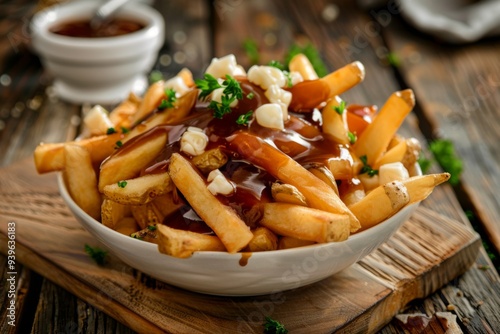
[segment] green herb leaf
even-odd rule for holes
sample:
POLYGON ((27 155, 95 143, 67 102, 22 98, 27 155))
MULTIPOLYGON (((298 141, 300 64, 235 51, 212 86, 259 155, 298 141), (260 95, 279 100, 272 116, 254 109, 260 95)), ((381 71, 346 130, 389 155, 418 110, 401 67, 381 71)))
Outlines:
POLYGON ((195 80, 195 84, 197 88, 201 90, 199 97, 200 100, 205 100, 213 91, 214 90, 222 87, 219 83, 215 77, 205 72, 204 79, 199 79, 195 80))
POLYGON ((296 44, 293 44, 288 51, 285 57, 285 64, 289 64, 290 60, 296 55, 300 53, 304 54, 308 58, 316 72, 319 77, 322 77, 329 73, 325 64, 321 58, 319 53, 317 49, 309 42, 306 46, 300 46, 296 44))
POLYGON ((123 146, 123 142, 119 140, 119 141, 116 142, 115 145, 116 143, 115 149, 121 148, 123 146))
POLYGON ((251 39, 246 39, 243 43, 243 49, 244 49, 247 56, 252 64, 258 64, 260 59, 257 42, 255 40, 251 39))
POLYGON ((264 329, 264 333, 267 334, 287 334, 288 330, 279 322, 267 316, 265 318, 264 329))
POLYGON ((426 158, 421 154, 418 159, 418 161, 417 161, 423 174, 424 174, 428 171, 432 164, 432 160, 426 158))
POLYGON ((236 100, 241 100, 243 97, 243 93, 239 82, 229 75, 226 75, 226 79, 223 81, 222 86, 224 88, 221 97, 221 102, 219 102, 212 100, 208 106, 208 108, 214 110, 214 117, 219 119, 223 118, 223 116, 232 112, 230 105, 236 100))
POLYGON ((248 93, 246 97, 248 98, 246 99, 252 100, 255 96, 256 95, 252 92, 251 92, 249 93, 248 93))
POLYGON ((346 106, 346 102, 345 101, 341 101, 339 106, 332 106, 332 110, 333 108, 338 114, 342 115, 345 111, 346 106))
POLYGON ((150 84, 157 82, 163 79, 163 76, 162 72, 158 71, 159 70, 155 70, 151 72, 149 76, 149 80, 150 84))
POLYGON ((157 230, 157 226, 155 225, 148 225, 147 227, 149 231, 153 231, 157 230))
POLYGON ((123 126, 121 126, 121 130, 123 134, 126 134, 130 132, 131 131, 127 128, 123 126))
POLYGON ((285 65, 279 61, 277 60, 271 60, 268 64, 268 66, 274 67, 279 69, 283 71, 286 69, 285 65))
POLYGON ((127 184, 127 181, 118 181, 117 184, 120 188, 125 188, 127 184))
POLYGON ((107 129, 106 134, 108 135, 116 133, 116 131, 114 127, 111 127, 107 129))
POLYGON ((85 244, 84 249, 87 254, 99 265, 104 265, 108 252, 98 247, 92 247, 87 244, 85 244))
POLYGON ((372 177, 378 174, 378 170, 373 169, 372 167, 367 164, 367 157, 368 156, 364 155, 360 157, 361 162, 363 163, 363 167, 361 169, 360 174, 364 174, 365 173, 372 177))
POLYGON ((242 125, 248 125, 249 122, 253 114, 253 110, 250 111, 244 114, 241 114, 236 121, 237 124, 242 125))
POLYGON ((450 173, 450 177, 449 182, 453 185, 457 185, 460 181, 460 176, 462 172, 463 168, 463 164, 460 158, 456 155, 453 144, 450 140, 441 139, 430 142, 429 148, 437 162, 438 162, 445 171, 450 173))
POLYGON ((392 52, 389 52, 387 55, 387 60, 391 66, 398 67, 401 65, 401 61, 397 54, 392 52))
POLYGON ((172 108, 174 107, 174 103, 177 99, 176 97, 176 93, 174 89, 166 89, 165 91, 166 99, 162 99, 159 106, 158 107, 159 110, 163 110, 168 108, 172 108))
POLYGON ((357 136, 352 132, 348 131, 347 135, 349 140, 350 144, 355 144, 356 140, 357 140, 357 136))

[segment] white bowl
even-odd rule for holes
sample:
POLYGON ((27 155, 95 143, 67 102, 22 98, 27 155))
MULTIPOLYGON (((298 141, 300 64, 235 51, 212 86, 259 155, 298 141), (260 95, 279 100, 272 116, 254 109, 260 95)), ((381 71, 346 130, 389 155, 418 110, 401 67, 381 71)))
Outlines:
POLYGON ((60 173, 58 181, 61 196, 82 226, 119 258, 132 267, 157 279, 178 287, 193 291, 207 294, 231 296, 246 296, 268 294, 293 289, 319 281, 340 271, 360 260, 385 242, 409 217, 417 207, 418 202, 406 207, 389 219, 367 230, 350 236, 346 241, 313 245, 299 248, 264 252, 230 254, 223 252, 196 252, 191 258, 181 259, 159 253, 157 245, 126 236, 106 227, 85 213, 71 198, 60 173))
POLYGON ((121 9, 117 17, 131 19, 145 24, 144 28, 135 32, 115 37, 97 38, 81 38, 58 35, 48 30, 59 23, 90 18, 99 2, 93 1, 76 1, 50 7, 36 14, 31 21, 30 27, 33 48, 38 53, 45 68, 55 77, 54 86, 56 94, 66 100, 78 103, 86 102, 93 103, 113 103, 124 99, 130 91, 141 94, 147 86, 146 74, 153 66, 164 40, 164 22, 162 16, 154 9, 140 3, 129 3, 121 9))

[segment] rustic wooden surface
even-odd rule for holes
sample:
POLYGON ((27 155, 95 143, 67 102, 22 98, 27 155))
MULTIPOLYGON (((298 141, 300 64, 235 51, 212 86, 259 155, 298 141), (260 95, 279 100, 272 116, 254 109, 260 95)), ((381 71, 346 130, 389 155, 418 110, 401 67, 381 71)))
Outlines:
MULTIPOLYGON (((55 175, 38 176, 30 159, 22 161, 2 170, 3 177, 0 182, 0 219, 16 222, 16 252, 17 260, 135 330, 151 333, 164 331, 174 333, 195 332, 226 333, 242 331, 261 333, 264 315, 278 318, 293 333, 326 333, 334 331, 353 332, 372 332, 386 323, 409 302, 417 298, 423 298, 467 270, 476 259, 481 244, 478 235, 457 221, 444 218, 427 209, 419 209, 405 225, 382 247, 346 271, 308 287, 268 296, 237 298, 216 297, 187 292, 143 276, 114 257, 110 258, 104 267, 96 266, 84 251, 84 244, 96 245, 96 241, 75 220, 58 194, 55 175)), ((7 226, 0 226, 1 252, 6 253, 7 226)), ((51 323, 38 323, 45 328, 34 328, 35 331, 53 332, 51 323)))
MULTIPOLYGON (((252 37, 259 41, 264 61, 274 58, 280 58, 293 39, 309 38, 320 51, 330 70, 339 67, 352 60, 362 60, 367 70, 367 77, 363 84, 344 96, 347 101, 381 105, 387 96, 394 91, 411 86, 416 93, 418 105, 404 126, 403 132, 422 139, 439 137, 452 139, 466 167, 459 187, 442 186, 422 205, 469 225, 463 209, 471 210, 476 216, 476 226, 483 235, 483 241, 498 245, 498 224, 500 213, 497 192, 499 182, 498 123, 500 109, 499 68, 496 60, 500 42, 489 40, 465 46, 448 47, 409 28, 398 15, 379 16, 384 19, 377 26, 375 17, 388 8, 379 8, 372 12, 358 9, 348 1, 277 1, 273 3, 262 1, 232 1, 218 0, 213 2, 191 1, 188 8, 180 1, 169 1, 163 11, 169 23, 166 44, 156 68, 169 76, 187 64, 199 75, 212 56, 235 53, 243 64, 245 59, 241 44, 245 38, 252 37), (396 54, 401 61, 401 67, 390 67, 387 61, 388 52, 396 54), (339 15, 333 20, 331 14, 337 10, 339 15)), ((30 42, 25 28, 34 7, 32 0, 0 2, 0 131, 0 165, 6 166, 29 156, 39 141, 61 141, 74 135, 78 125, 80 108, 54 99, 50 89, 50 77, 43 72, 37 59, 25 46, 30 42)), ((500 285, 498 275, 483 249, 474 265, 467 272, 427 298, 411 303, 404 313, 414 315, 415 321, 428 322, 427 333, 444 333, 448 328, 468 333, 499 333, 500 285)), ((14 329, 2 321, 0 327, 2 333, 54 332, 77 333, 83 332, 128 333, 132 331, 65 290, 18 264, 17 306, 18 324, 14 329)), ((381 330, 382 333, 417 332, 417 327, 403 325, 403 313, 381 330)), ((6 305, 6 284, 0 286, 0 304, 6 305)), ((6 258, 1 256, 2 282, 6 276, 6 258)), ((6 311, 2 305, 0 317, 5 320, 6 311)))

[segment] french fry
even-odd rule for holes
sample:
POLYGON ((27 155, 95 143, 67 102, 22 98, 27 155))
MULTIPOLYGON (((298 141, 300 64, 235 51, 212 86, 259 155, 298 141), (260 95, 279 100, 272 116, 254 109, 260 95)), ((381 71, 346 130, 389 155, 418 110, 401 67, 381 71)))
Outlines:
POLYGON ((140 134, 150 130, 157 125, 174 123, 179 121, 188 116, 197 99, 198 94, 197 90, 191 90, 175 101, 173 107, 155 113, 134 127, 125 137, 121 142, 125 143, 140 134))
POLYGON ((146 117, 149 114, 155 110, 165 96, 164 81, 160 80, 150 85, 145 94, 143 98, 131 120, 131 124, 134 124, 146 117))
POLYGON ((101 221, 103 225, 108 227, 115 230, 116 225, 123 219, 130 216, 131 214, 130 206, 123 205, 104 198, 101 207, 101 221))
POLYGON ((287 249, 301 247, 311 245, 316 243, 313 241, 303 240, 291 237, 288 237, 284 236, 280 238, 278 246, 278 249, 287 249))
POLYGON ((410 196, 407 189, 403 183, 399 181, 394 181, 377 187, 370 192, 363 198, 349 207, 359 220, 361 227, 358 231, 362 231, 379 223, 395 214, 410 201, 410 196))
POLYGON ((99 180, 99 190, 102 192, 105 186, 117 183, 119 181, 130 179, 136 177, 143 168, 147 167, 150 162, 157 156, 164 147, 167 141, 167 134, 164 128, 153 128, 146 136, 136 139, 129 147, 125 146, 114 154, 101 165, 99 180))
POLYGON ((231 136, 229 144, 235 151, 255 165, 263 168, 275 177, 283 182, 295 186, 305 197, 310 207, 333 213, 345 214, 350 217, 351 227, 351 232, 356 231, 360 226, 358 220, 349 210, 336 194, 334 190, 307 170, 294 160, 258 137, 250 134, 241 132, 231 136))
POLYGON ((350 234, 350 220, 348 216, 344 214, 336 214, 306 207, 282 203, 267 203, 263 205, 263 216, 261 224, 277 234, 320 243, 340 241, 346 240, 350 234))
POLYGON ((195 84, 192 73, 188 68, 184 68, 176 75, 181 78, 183 78, 182 79, 186 85, 186 86, 191 87, 193 87, 195 84))
POLYGON ((449 180, 451 174, 444 172, 446 173, 431 174, 418 176, 414 176, 402 181, 407 189, 410 199, 409 204, 422 201, 430 195, 435 187, 449 180))
POLYGON ((377 161, 373 167, 374 169, 378 169, 381 165, 394 162, 401 162, 408 169, 417 162, 419 156, 421 151, 421 147, 420 142, 414 138, 402 139, 398 144, 397 144, 391 148, 377 161))
POLYGON ((227 155, 219 148, 215 148, 204 152, 201 154, 192 158, 192 162, 203 174, 207 175, 213 170, 218 169, 227 163, 228 159, 227 155))
POLYGON ((41 174, 49 172, 58 171, 62 170, 64 167, 64 146, 67 144, 74 144, 86 148, 90 155, 91 160, 93 164, 98 164, 100 163, 113 152, 117 142, 124 135, 117 133, 114 134, 99 136, 89 138, 65 143, 41 143, 35 148, 34 155, 34 159, 37 172, 41 174))
POLYGON ((184 201, 180 199, 175 199, 172 191, 162 196, 159 196, 154 199, 152 203, 155 207, 159 215, 164 218, 169 216, 179 209, 181 207, 185 205, 184 201))
POLYGON ((402 91, 396 92, 391 95, 373 121, 366 128, 354 145, 354 151, 358 157, 366 156, 368 165, 373 166, 382 156, 388 145, 405 118, 415 105, 414 95, 411 89, 407 89, 402 91))
POLYGON ((158 235, 158 248, 161 253, 180 258, 187 258, 197 251, 225 251, 226 249, 224 245, 217 236, 201 234, 189 231, 185 231, 171 228, 165 225, 157 225, 158 235))
POLYGON ((133 179, 125 180, 124 182, 107 185, 103 188, 103 194, 108 198, 120 204, 139 205, 148 203, 154 200, 156 197, 164 195, 172 191, 173 187, 169 174, 166 172, 155 174, 147 174, 133 179))
POLYGON ((329 98, 339 95, 350 89, 356 85, 364 80, 365 74, 365 70, 363 65, 360 61, 355 61, 355 62, 348 64, 337 70, 318 80, 326 83, 329 87, 329 98))
POLYGON ((271 185, 271 193, 273 198, 276 202, 292 204, 298 205, 307 206, 306 198, 297 190, 297 188, 292 185, 288 184, 283 184, 276 182, 271 185))
POLYGON ((322 110, 322 116, 323 122, 322 129, 324 134, 331 139, 337 143, 345 145, 349 144, 347 124, 346 117, 347 113, 345 110, 341 113, 337 112, 335 108, 340 107, 341 99, 335 96, 328 101, 326 105, 322 110))
POLYGON ((303 54, 297 54, 290 60, 289 64, 289 68, 291 72, 299 72, 304 80, 315 80, 319 78, 311 63, 307 57, 303 54))
POLYGON ((237 252, 245 247, 253 237, 253 235, 246 224, 241 220, 233 209, 221 203, 208 189, 205 181, 192 166, 191 163, 180 155, 175 153, 170 160, 169 172, 172 179, 177 188, 191 205, 195 211, 216 234, 224 245, 229 253, 233 253, 237 252))
POLYGON ((325 182, 328 186, 334 190, 337 195, 339 195, 339 192, 337 184, 335 180, 335 178, 330 170, 324 166, 320 165, 316 165, 318 166, 311 166, 306 169, 321 180, 325 182))
POLYGON ((252 231, 253 237, 247 246, 245 250, 251 252, 255 252, 276 250, 278 247, 278 237, 270 230, 264 227, 259 227, 252 231))
POLYGON ((148 225, 148 226, 136 232, 131 233, 130 237, 137 239, 148 242, 158 244, 158 238, 157 225, 148 225))
POLYGON ((139 231, 139 227, 133 217, 124 217, 115 224, 115 231, 116 231, 122 234, 129 236, 133 233, 139 231))
POLYGON ((152 203, 149 203, 144 205, 138 205, 130 206, 130 210, 132 215, 141 229, 145 229, 149 226, 153 226, 159 224, 163 222, 163 218, 160 213, 157 209, 152 203))
POLYGON ((97 181, 96 176, 88 150, 86 148, 72 144, 66 144, 64 147, 64 161, 65 167, 63 171, 63 176, 67 186, 69 193, 77 205, 84 211, 96 220, 100 220, 101 196, 97 188, 97 181))
POLYGON ((117 127, 123 127, 128 129, 132 126, 131 120, 133 116, 137 111, 138 107, 141 102, 141 100, 138 96, 133 93, 130 93, 127 98, 127 99, 122 102, 109 113, 109 118, 113 124, 117 127))

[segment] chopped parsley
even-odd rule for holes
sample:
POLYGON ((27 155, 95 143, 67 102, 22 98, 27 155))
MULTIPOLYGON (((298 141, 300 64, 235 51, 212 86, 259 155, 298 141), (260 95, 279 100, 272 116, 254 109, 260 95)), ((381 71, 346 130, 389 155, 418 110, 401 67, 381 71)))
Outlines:
POLYGON ((115 149, 121 148, 123 146, 123 142, 119 140, 119 141, 116 142, 115 145, 116 143, 115 149))
POLYGON ((288 333, 288 330, 279 322, 267 316, 265 318, 264 329, 264 333, 267 334, 284 334, 288 333))
POLYGON ((449 181, 451 185, 457 185, 460 181, 460 176, 462 172, 463 168, 463 164, 460 158, 456 155, 453 144, 450 140, 441 139, 433 141, 429 144, 429 148, 437 162, 440 164, 444 171, 445 171, 451 174, 449 181))
POLYGON ((346 102, 345 101, 341 101, 339 106, 332 106, 332 110, 333 108, 339 115, 343 115, 343 114, 345 111, 346 106, 346 102))
POLYGON ((397 54, 393 52, 389 52, 387 55, 387 60, 389 64, 395 67, 399 67, 401 65, 401 61, 397 54))
POLYGON ((242 125, 248 125, 249 122, 253 114, 253 110, 251 110, 244 114, 241 114, 236 121, 237 124, 242 125))
POLYGON ((87 244, 85 244, 84 249, 87 254, 99 265, 104 265, 108 252, 98 247, 92 247, 87 244))
POLYGON ((363 167, 361 169, 360 174, 364 174, 365 173, 372 177, 378 174, 378 170, 373 169, 372 167, 367 164, 367 157, 368 156, 364 155, 360 157, 361 162, 363 163, 363 167))
POLYGON ((283 71, 285 70, 285 65, 279 61, 277 60, 271 60, 268 64, 268 66, 274 67, 279 69, 283 71))
POLYGON ((116 133, 116 131, 114 127, 111 127, 107 129, 106 134, 108 135, 116 133))
POLYGON ((214 90, 222 87, 219 83, 217 79, 213 76, 205 72, 204 79, 199 79, 195 80, 195 84, 198 89, 200 89, 199 99, 204 100, 211 94, 214 90))
POLYGON ((251 92, 247 94, 246 98, 250 100, 252 100, 255 96, 256 95, 252 92, 251 92))
POLYGON ((162 99, 159 106, 158 107, 159 110, 163 110, 165 109, 174 107, 174 103, 177 99, 176 97, 176 93, 174 89, 166 89, 165 91, 166 99, 162 99))
POLYGON ((123 126, 121 126, 121 130, 123 134, 126 134, 130 132, 131 131, 127 128, 123 126))
POLYGON ((244 49, 247 56, 252 64, 258 64, 260 59, 257 42, 255 40, 248 38, 243 43, 243 49, 244 49))
POLYGON ((208 108, 214 111, 213 117, 221 119, 225 115, 232 112, 230 105, 236 100, 240 100, 244 97, 239 82, 230 75, 226 75, 226 79, 220 84, 211 74, 205 74, 205 79, 201 80, 196 80, 196 86, 201 90, 199 98, 204 99, 216 89, 219 88, 223 88, 223 92, 221 96, 221 102, 212 100, 208 106, 208 108))
POLYGON ((147 227, 149 231, 153 231, 157 230, 157 226, 155 225, 148 225, 147 227))
POLYGON ((125 181, 121 180, 123 181, 118 181, 117 183, 118 187, 123 188, 125 188, 127 184, 127 181, 125 181))
POLYGON ((357 139, 357 135, 352 132, 348 131, 347 135, 349 140, 350 144, 355 144, 355 143, 357 139))

